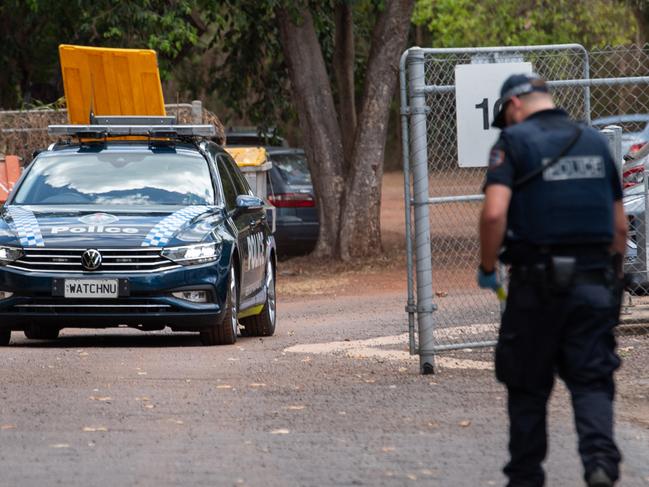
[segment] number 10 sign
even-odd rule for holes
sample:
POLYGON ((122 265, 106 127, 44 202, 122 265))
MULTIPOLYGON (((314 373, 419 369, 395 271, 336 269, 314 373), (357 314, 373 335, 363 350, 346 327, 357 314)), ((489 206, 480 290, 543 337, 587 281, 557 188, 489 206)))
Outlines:
POLYGON ((456 106, 457 122, 458 157, 459 167, 483 167, 487 166, 489 151, 498 137, 499 129, 491 128, 491 124, 500 108, 500 90, 503 83, 511 74, 532 73, 532 63, 518 63, 466 64, 455 66, 456 106))

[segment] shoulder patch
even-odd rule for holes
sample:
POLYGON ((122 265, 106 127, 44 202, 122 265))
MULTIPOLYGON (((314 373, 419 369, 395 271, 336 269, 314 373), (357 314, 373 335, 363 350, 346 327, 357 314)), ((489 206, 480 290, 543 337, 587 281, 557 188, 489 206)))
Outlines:
POLYGON ((490 153, 488 164, 489 169, 495 169, 503 163, 505 159, 505 154, 503 150, 499 148, 493 147, 490 153))

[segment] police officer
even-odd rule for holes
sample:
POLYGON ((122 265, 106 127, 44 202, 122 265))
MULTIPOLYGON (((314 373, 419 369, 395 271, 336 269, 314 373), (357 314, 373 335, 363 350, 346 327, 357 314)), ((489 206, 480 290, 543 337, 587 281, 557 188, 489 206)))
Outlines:
POLYGON ((480 220, 481 262, 478 273, 480 287, 498 290, 500 286, 495 270, 501 247, 500 259, 510 266, 509 293, 496 348, 496 377, 507 386, 510 424, 510 460, 504 468, 510 486, 542 486, 545 482, 542 464, 547 452, 546 407, 557 372, 570 390, 586 484, 599 487, 612 486, 619 476, 618 466, 621 456, 613 437, 614 371, 620 366, 613 330, 618 321, 621 298, 621 264, 626 245, 627 228, 618 173, 605 139, 597 131, 571 121, 565 112, 556 108, 545 82, 534 73, 509 76, 501 88, 501 108, 493 125, 503 130, 490 155, 484 191, 485 198, 480 220))

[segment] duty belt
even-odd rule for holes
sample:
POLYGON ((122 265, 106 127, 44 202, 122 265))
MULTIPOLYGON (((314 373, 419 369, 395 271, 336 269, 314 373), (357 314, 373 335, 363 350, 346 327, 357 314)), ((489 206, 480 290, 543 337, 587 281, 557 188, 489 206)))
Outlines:
MULTIPOLYGON (((528 266, 513 266, 510 271, 510 275, 512 280, 537 284, 544 284, 548 282, 550 278, 550 271, 546 265, 540 264, 528 266)), ((577 270, 574 275, 572 282, 574 284, 588 285, 589 284, 609 284, 610 282, 612 273, 610 269, 602 268, 597 269, 585 270, 577 270)))

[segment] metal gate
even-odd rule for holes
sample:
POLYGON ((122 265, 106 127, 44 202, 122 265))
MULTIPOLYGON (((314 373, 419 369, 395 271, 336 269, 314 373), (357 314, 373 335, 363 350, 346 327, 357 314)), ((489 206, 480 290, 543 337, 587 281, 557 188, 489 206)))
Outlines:
POLYGON ((535 72, 547 80, 557 104, 575 118, 591 123, 591 118, 618 114, 621 106, 632 106, 636 113, 649 113, 648 76, 610 76, 617 69, 607 61, 613 55, 608 51, 596 52, 598 76, 591 78, 593 54, 577 44, 535 46, 432 49, 411 48, 403 54, 400 67, 403 158, 405 180, 408 293, 407 311, 409 320, 410 352, 420 354, 421 373, 432 373, 434 369, 434 354, 448 350, 495 345, 502 306, 493 292, 479 289, 474 281, 479 259, 478 218, 483 197, 481 189, 485 173, 485 168, 459 168, 457 146, 455 67, 462 64, 516 62, 530 62, 535 72), (634 99, 620 104, 620 92, 634 99))

